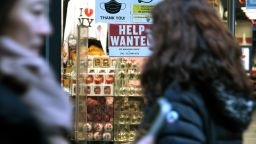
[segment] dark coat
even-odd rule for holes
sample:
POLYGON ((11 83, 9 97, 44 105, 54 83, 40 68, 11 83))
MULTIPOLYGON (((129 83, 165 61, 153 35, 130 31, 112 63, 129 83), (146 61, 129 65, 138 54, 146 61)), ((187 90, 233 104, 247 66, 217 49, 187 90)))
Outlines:
MULTIPOLYGON (((214 93, 206 89, 202 90, 204 94, 200 93, 200 95, 195 89, 183 90, 177 86, 169 88, 164 95, 169 101, 172 105, 174 110, 179 114, 179 119, 174 123, 169 123, 165 121, 156 139, 156 144, 210 144, 209 140, 212 139, 212 144, 242 144, 242 134, 249 124, 251 120, 251 116, 253 109, 253 101, 228 91, 224 89, 222 85, 217 85, 214 93)), ((145 113, 144 121, 148 120, 147 116, 151 113, 152 109, 148 106, 145 113)))
POLYGON ((27 144, 47 144, 45 135, 37 122, 37 121, 30 111, 28 107, 22 103, 21 98, 20 100, 21 95, 15 90, 11 88, 4 83, 0 80, 0 143, 3 144, 22 144, 20 143, 27 144))

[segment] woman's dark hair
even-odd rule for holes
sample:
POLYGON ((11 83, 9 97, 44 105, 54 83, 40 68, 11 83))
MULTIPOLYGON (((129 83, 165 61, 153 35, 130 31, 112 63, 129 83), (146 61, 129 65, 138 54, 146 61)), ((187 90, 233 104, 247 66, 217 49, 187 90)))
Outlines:
POLYGON ((1 34, 4 28, 7 23, 9 15, 11 12, 11 11, 17 2, 19 0, 1 0, 0 5, 0 34, 1 34))
POLYGON ((202 86, 207 87, 217 80, 222 83, 228 88, 241 92, 248 96, 250 95, 252 91, 250 82, 246 74, 241 61, 241 49, 231 34, 223 24, 214 8, 205 0, 164 0, 155 6, 152 13, 153 17, 152 34, 154 42, 153 49, 153 53, 149 58, 144 67, 144 70, 142 74, 142 84, 145 95, 153 99, 157 96, 161 96, 167 87, 173 84, 177 84, 186 89, 192 86, 202 86))

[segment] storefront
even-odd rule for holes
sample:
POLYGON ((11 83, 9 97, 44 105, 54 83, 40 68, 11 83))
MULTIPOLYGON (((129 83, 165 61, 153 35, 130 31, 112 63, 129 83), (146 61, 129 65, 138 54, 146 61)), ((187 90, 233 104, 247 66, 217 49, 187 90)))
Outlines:
MULTIPOLYGON (((144 100, 140 83, 140 75, 143 64, 150 54, 150 38, 148 34, 148 30, 152 22, 150 11, 159 0, 77 0, 64 0, 60 1, 52 1, 51 5, 52 9, 50 16, 52 19, 55 31, 54 36, 48 39, 43 54, 52 64, 61 83, 74 105, 74 131, 70 137, 74 142, 83 143, 100 143, 104 144, 111 143, 131 143, 134 141, 138 127, 143 116, 144 100)), ((239 3, 232 3, 233 0, 210 0, 211 4, 215 7, 220 16, 237 38, 246 53, 249 57, 245 57, 245 69, 250 73, 252 62, 252 24, 247 19, 235 20, 236 10, 239 3), (249 46, 249 54, 247 48, 249 46), (227 10, 229 12, 226 16, 227 10)))
POLYGON ((71 138, 80 143, 132 143, 135 139, 137 130, 143 115, 144 100, 140 83, 140 75, 143 63, 150 53, 149 46, 149 42, 146 31, 148 30, 152 21, 150 14, 150 10, 157 1, 146 1, 141 2, 136 0, 132 1, 121 0, 117 1, 113 0, 108 1, 104 0, 71 0, 67 5, 67 9, 63 11, 66 18, 63 22, 65 26, 63 35, 62 62, 63 66, 61 76, 62 83, 65 90, 70 96, 71 100, 74 104, 74 132, 71 138))

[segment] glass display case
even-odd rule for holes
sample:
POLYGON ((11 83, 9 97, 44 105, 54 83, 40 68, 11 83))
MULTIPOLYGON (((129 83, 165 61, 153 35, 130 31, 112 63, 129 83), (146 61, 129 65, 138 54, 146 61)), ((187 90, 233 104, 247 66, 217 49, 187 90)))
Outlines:
POLYGON ((68 58, 63 62, 62 77, 62 84, 65 90, 69 95, 74 107, 74 131, 71 137, 74 140, 79 143, 126 143, 132 143, 136 136, 136 132, 143 116, 144 99, 142 94, 142 90, 140 84, 140 77, 142 66, 146 58, 140 58, 110 57, 107 55, 92 55, 91 48, 87 46, 91 38, 88 37, 88 27, 78 26, 78 32, 77 36, 71 35, 69 36, 68 45, 68 58))

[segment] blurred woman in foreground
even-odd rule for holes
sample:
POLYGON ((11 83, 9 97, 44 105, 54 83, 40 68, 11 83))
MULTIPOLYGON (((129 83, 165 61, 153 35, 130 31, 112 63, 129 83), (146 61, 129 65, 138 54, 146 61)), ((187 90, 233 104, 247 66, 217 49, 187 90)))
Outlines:
POLYGON ((152 28, 153 46, 152 44, 153 52, 145 66, 142 76, 142 85, 144 89, 144 93, 148 101, 148 107, 146 108, 144 121, 142 123, 142 129, 139 135, 145 135, 150 126, 149 114, 154 110, 150 107, 156 102, 159 97, 166 97, 172 105, 174 110, 178 113, 179 119, 173 123, 168 121, 168 116, 155 139, 155 143, 160 144, 226 144, 241 144, 243 133, 251 122, 251 117, 254 107, 254 102, 252 99, 253 92, 251 83, 246 74, 241 61, 241 49, 233 37, 228 31, 213 8, 208 4, 207 0, 163 0, 153 9, 153 24, 152 28))
POLYGON ((34 144, 64 144, 68 142, 65 138, 66 134, 70 132, 71 128, 71 108, 67 96, 65 96, 61 88, 55 78, 49 66, 39 55, 40 48, 42 47, 46 36, 50 35, 52 30, 49 21, 48 16, 49 0, 1 0, 0 11, 0 127, 1 131, 0 138, 0 143, 7 144, 15 144, 19 143, 34 144))

